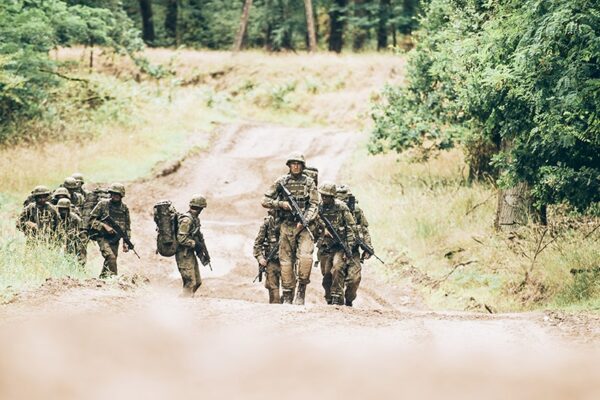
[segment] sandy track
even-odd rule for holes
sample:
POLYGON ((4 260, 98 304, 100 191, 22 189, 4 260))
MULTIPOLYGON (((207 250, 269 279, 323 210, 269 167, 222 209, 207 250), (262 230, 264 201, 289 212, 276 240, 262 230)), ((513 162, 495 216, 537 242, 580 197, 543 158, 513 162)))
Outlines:
POLYGON ((129 255, 121 256, 121 272, 149 276, 151 283, 137 287, 124 280, 106 284, 92 280, 81 285, 75 282, 52 282, 14 303, 0 308, 0 398, 144 398, 157 399, 188 396, 219 398, 361 398, 437 397, 448 398, 598 398, 600 378, 593 346, 583 352, 563 339, 537 314, 486 315, 470 313, 438 313, 423 309, 409 288, 394 288, 383 285, 372 271, 378 266, 373 260, 364 269, 363 287, 353 309, 323 305, 319 271, 314 269, 306 306, 269 306, 263 286, 251 283, 257 267, 251 256, 251 245, 265 211, 260 206, 260 198, 271 181, 285 172, 285 156, 292 150, 302 150, 311 164, 321 169, 320 180, 333 179, 359 139, 356 133, 248 125, 225 127, 210 150, 186 161, 180 170, 171 176, 129 186, 127 200, 133 212, 134 238, 142 256, 142 262, 129 255), (151 206, 160 199, 171 199, 182 212, 192 194, 200 192, 208 196, 209 208, 200 216, 215 271, 201 270, 205 282, 196 299, 178 298, 181 283, 173 260, 154 255, 154 224, 151 218, 151 206))

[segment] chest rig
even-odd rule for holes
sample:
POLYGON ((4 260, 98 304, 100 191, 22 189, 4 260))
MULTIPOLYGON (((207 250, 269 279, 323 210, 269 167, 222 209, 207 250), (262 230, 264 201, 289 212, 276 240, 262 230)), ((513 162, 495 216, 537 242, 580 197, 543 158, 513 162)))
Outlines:
MULTIPOLYGON (((297 203, 301 211, 305 212, 309 205, 309 194, 308 179, 305 175, 301 175, 296 179, 289 175, 283 179, 281 183, 288 189, 297 203)), ((298 222, 290 211, 281 210, 281 216, 283 220, 298 222)), ((279 198, 281 200, 285 200, 284 194, 280 193, 279 198)))

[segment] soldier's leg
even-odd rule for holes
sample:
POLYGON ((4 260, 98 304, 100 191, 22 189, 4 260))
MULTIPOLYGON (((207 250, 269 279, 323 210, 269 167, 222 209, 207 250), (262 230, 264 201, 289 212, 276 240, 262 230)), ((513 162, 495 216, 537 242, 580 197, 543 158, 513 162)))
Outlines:
POLYGON ((348 264, 345 282, 346 286, 345 293, 345 304, 348 306, 352 306, 352 302, 356 299, 358 290, 361 280, 361 273, 362 267, 360 261, 360 255, 356 252, 353 256, 353 261, 350 261, 348 264))
POLYGON ((197 277, 195 268, 198 268, 198 264, 194 253, 187 248, 177 250, 175 255, 178 269, 182 278, 183 286, 183 294, 192 297, 197 287, 197 277))
POLYGON ((304 301, 306 288, 310 281, 310 276, 313 264, 313 258, 314 244, 310 236, 308 231, 305 229, 299 233, 297 237, 297 249, 296 254, 298 262, 298 291, 296 297, 296 304, 303 305, 304 301))
POLYGON ((324 253, 326 254, 319 254, 319 262, 321 267, 321 271, 323 276, 322 281, 322 285, 325 293, 324 296, 327 304, 331 304, 331 287, 332 281, 331 268, 333 259, 330 254, 324 253))
POLYGON ((343 251, 337 251, 333 254, 331 267, 332 283, 331 288, 332 304, 343 305, 344 287, 345 275, 345 271, 346 263, 343 257, 343 251))
POLYGON ((285 223, 281 225, 280 232, 280 237, 279 258, 281 270, 281 280, 283 292, 282 293, 284 303, 291 303, 293 299, 293 290, 295 289, 296 279, 293 268, 295 247, 295 242, 293 236, 294 226, 285 223))
POLYGON ((194 293, 201 287, 202 283, 198 259, 192 251, 194 270, 194 280, 193 293, 194 293))
POLYGON ((269 292, 269 302, 272 304, 280 304, 280 284, 281 272, 279 263, 271 261, 267 265, 266 269, 266 273, 265 288, 267 288, 269 292))
POLYGON ((89 236, 86 234, 81 234, 80 239, 81 240, 78 247, 78 259, 79 263, 83 268, 86 264, 87 260, 87 249, 89 241, 89 236))
POLYGON ((104 278, 108 276, 113 275, 113 271, 117 271, 117 256, 114 252, 112 246, 104 239, 98 239, 97 244, 98 242, 99 249, 104 259, 103 268, 100 275, 100 278, 104 278))

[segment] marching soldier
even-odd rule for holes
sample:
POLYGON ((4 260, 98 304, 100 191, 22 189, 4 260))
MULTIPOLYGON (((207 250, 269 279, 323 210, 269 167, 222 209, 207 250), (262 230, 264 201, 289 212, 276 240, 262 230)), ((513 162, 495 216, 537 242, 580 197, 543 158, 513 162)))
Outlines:
POLYGON ((72 177, 68 177, 64 180, 63 187, 68 190, 70 196, 71 204, 78 209, 78 214, 81 215, 81 209, 85 200, 83 196, 79 193, 78 193, 80 185, 76 179, 72 177))
POLYGON ((74 191, 81 196, 83 200, 79 208, 80 214, 78 214, 82 219, 81 243, 80 250, 80 260, 82 261, 82 265, 85 265, 87 258, 87 249, 89 241, 89 236, 87 232, 91 212, 96 200, 91 192, 85 189, 83 186, 85 182, 83 174, 79 173, 75 173, 71 176, 77 183, 77 189, 74 191))
POLYGON ((59 220, 56 234, 58 242, 65 246, 64 247, 66 253, 76 256, 80 265, 84 265, 86 260, 82 260, 80 251, 81 245, 80 234, 82 226, 81 218, 72 212, 72 206, 70 200, 66 198, 61 198, 57 204, 57 208, 59 215, 59 220))
POLYGON ((289 173, 277 179, 266 192, 262 202, 263 207, 279 211, 281 217, 279 257, 283 290, 282 295, 284 304, 291 304, 294 299, 294 292, 298 280, 298 289, 296 304, 304 305, 306 287, 309 283, 312 264, 312 255, 314 247, 312 233, 307 225, 312 225, 317 213, 319 197, 314 180, 302 173, 306 164, 304 156, 299 153, 294 153, 288 157, 286 164, 289 168, 289 173), (297 279, 293 266, 297 264, 297 279), (295 203, 299 209, 294 208, 295 203))
POLYGON ((18 230, 22 231, 26 235, 29 244, 34 240, 40 241, 43 240, 49 240, 55 233, 58 223, 58 214, 54 207, 48 203, 51 192, 46 186, 37 186, 32 192, 34 201, 26 205, 20 215, 16 225, 18 230))
POLYGON ((253 253, 261 268, 265 268, 266 272, 265 287, 269 293, 269 304, 280 304, 280 291, 281 269, 279 261, 278 251, 280 231, 280 224, 275 215, 277 213, 273 210, 269 210, 268 214, 260 228, 257 236, 254 242, 253 253))
MULTIPOLYGON (((356 229, 355 233, 356 237, 363 241, 366 245, 373 249, 371 237, 368 228, 369 224, 362 209, 358 206, 355 198, 352 194, 350 188, 346 185, 342 185, 338 187, 338 198, 347 204, 352 213, 356 223, 356 229)), ((347 269, 345 296, 345 304, 351 307, 356 297, 361 280, 361 263, 366 259, 370 258, 371 254, 365 251, 360 256, 360 249, 358 245, 352 249, 354 262, 349 263, 347 269)))
POLYGON ((177 265, 183 281, 183 294, 191 298, 202 284, 197 256, 204 266, 210 263, 210 259, 203 236, 200 230, 200 224, 199 215, 203 209, 207 207, 207 202, 205 197, 201 195, 196 195, 189 201, 189 211, 178 218, 178 223, 177 240, 178 246, 175 254, 177 265))
POLYGON ((324 182, 319 188, 322 200, 322 204, 319 210, 317 231, 318 241, 318 256, 323 276, 322 284, 325 291, 325 298, 328 304, 339 305, 344 305, 344 287, 346 275, 346 264, 354 263, 348 252, 355 246, 355 232, 356 228, 353 216, 346 204, 336 198, 336 187, 334 183, 324 182), (331 224, 329 228, 327 221, 331 224))
MULTIPOLYGON (((117 260, 120 241, 121 237, 110 224, 109 220, 118 225, 119 229, 130 238, 131 236, 131 225, 129 209, 121 200, 125 195, 125 189, 123 185, 119 183, 113 183, 110 187, 108 191, 111 195, 111 199, 101 200, 92 211, 90 217, 90 227, 93 232, 93 239, 97 241, 101 253, 104 258, 104 264, 100 277, 103 278, 108 276, 117 274, 117 260)), ((123 240, 122 248, 124 253, 130 251, 127 245, 123 240)))

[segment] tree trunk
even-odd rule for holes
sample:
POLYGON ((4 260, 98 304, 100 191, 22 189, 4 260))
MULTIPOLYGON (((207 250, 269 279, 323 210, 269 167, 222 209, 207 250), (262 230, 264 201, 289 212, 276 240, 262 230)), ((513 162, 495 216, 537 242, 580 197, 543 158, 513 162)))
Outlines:
POLYGON ((499 190, 498 197, 498 201, 495 221, 494 225, 497 230, 508 231, 514 230, 520 226, 527 224, 530 207, 530 201, 528 185, 524 182, 521 182, 511 188, 499 190))
POLYGON ((407 22, 398 26, 398 29, 402 34, 407 35, 411 34, 416 24, 414 17, 416 16, 418 5, 419 0, 403 0, 403 13, 406 18, 407 22))
POLYGON ((178 29, 178 4, 179 0, 167 0, 166 8, 165 23, 165 30, 168 37, 173 39, 176 45, 179 45, 177 27, 178 29))
POLYGON ((377 32, 377 49, 380 50, 387 48, 388 41, 388 22, 390 18, 390 0, 380 0, 379 13, 378 27, 377 32))
POLYGON ((233 51, 236 52, 240 51, 242 46, 244 36, 246 32, 250 9, 252 5, 252 0, 245 0, 241 18, 240 23, 239 29, 235 41, 233 51))
MULTIPOLYGON (((354 33, 353 42, 352 46, 354 51, 357 51, 362 49, 368 37, 368 32, 363 27, 359 25, 356 29, 354 33)), ((354 16, 356 20, 363 20, 366 16, 364 5, 364 0, 354 0, 355 5, 354 10, 354 16)))
POLYGON ((312 0, 304 0, 307 24, 308 38, 308 48, 309 52, 316 52, 317 50, 316 34, 315 29, 313 8, 312 5, 312 0))
POLYGON ((333 51, 340 53, 343 47, 343 36, 345 25, 344 19, 347 5, 347 0, 334 0, 334 5, 329 13, 330 20, 330 24, 329 45, 328 44, 329 51, 333 51))
POLYGON ((140 10, 141 15, 142 19, 142 37, 145 43, 150 44, 155 40, 155 33, 154 29, 153 16, 152 5, 151 0, 139 0, 140 10))

